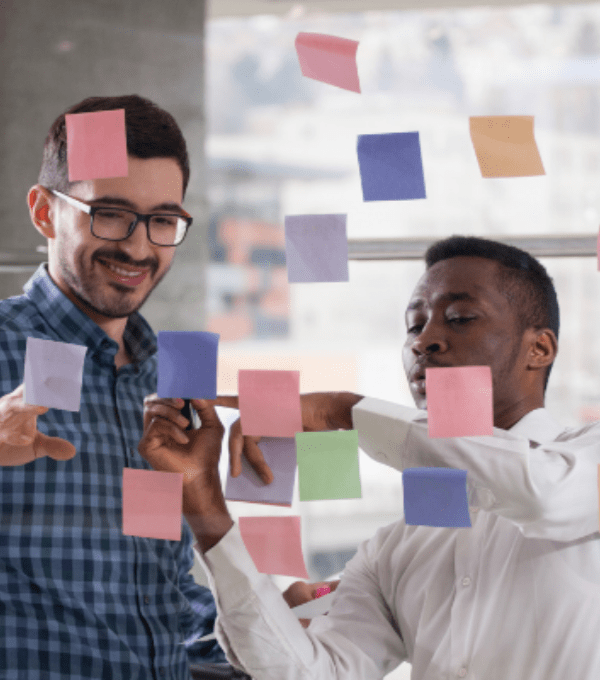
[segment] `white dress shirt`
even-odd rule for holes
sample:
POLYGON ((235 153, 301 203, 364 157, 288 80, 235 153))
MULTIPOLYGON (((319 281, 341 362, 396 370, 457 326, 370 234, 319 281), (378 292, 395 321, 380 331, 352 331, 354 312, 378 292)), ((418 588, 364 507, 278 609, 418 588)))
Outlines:
POLYGON ((420 466, 456 467, 467 470, 472 528, 436 528, 406 525, 403 519, 378 531, 347 564, 330 613, 314 619, 308 629, 303 629, 269 578, 257 572, 235 525, 203 558, 218 608, 217 637, 232 662, 244 668, 255 680, 379 680, 406 659, 411 663, 413 680, 566 680, 598 680, 600 676, 600 547, 597 472, 600 461, 600 424, 564 431, 543 408, 529 413, 509 431, 495 429, 494 436, 453 439, 428 439, 426 413, 368 398, 353 407, 353 419, 361 447, 374 458, 399 469, 420 466))

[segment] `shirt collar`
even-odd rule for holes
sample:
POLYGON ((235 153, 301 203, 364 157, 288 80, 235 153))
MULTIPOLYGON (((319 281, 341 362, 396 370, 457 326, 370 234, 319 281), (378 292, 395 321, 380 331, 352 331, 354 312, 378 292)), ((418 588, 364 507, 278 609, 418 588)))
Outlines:
POLYGON ((509 431, 513 434, 524 437, 539 444, 544 444, 548 442, 555 441, 564 429, 555 421, 546 408, 542 407, 531 411, 518 421, 509 431))
MULTIPOLYGON (((50 325, 64 342, 88 346, 93 352, 100 351, 115 355, 119 346, 89 317, 70 300, 57 286, 48 273, 46 263, 42 263, 23 288, 26 296, 35 304, 44 320, 50 325)), ((141 315, 135 312, 129 317, 123 336, 124 342, 135 363, 143 361, 155 353, 157 349, 155 336, 149 325, 141 315)))

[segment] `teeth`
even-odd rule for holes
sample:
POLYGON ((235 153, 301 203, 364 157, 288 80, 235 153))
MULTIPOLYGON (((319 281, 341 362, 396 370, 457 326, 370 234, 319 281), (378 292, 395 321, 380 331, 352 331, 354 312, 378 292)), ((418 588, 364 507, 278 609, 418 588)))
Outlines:
POLYGON ((120 268, 116 266, 109 263, 105 263, 107 267, 117 273, 121 276, 132 278, 139 276, 144 272, 131 272, 120 268))

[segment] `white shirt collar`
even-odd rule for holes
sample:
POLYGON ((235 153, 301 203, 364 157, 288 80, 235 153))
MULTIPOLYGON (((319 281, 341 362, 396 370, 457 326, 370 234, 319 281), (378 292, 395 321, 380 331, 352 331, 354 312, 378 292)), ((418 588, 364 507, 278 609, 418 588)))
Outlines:
POLYGON ((546 408, 542 407, 531 411, 515 424, 509 431, 514 434, 524 437, 539 444, 542 444, 553 441, 565 430, 553 418, 546 408))

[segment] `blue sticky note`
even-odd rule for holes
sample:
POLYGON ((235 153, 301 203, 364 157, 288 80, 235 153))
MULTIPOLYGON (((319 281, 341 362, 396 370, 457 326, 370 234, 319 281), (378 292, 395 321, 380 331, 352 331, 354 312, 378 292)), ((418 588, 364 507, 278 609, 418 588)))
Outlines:
POLYGON ((321 215, 298 215, 285 217, 286 262, 289 283, 307 282, 344 282, 349 280, 348 267, 348 246, 346 226, 346 214, 325 214, 321 215))
POLYGON ((426 194, 419 135, 418 131, 401 133, 369 134, 358 136, 357 150, 364 201, 397 200, 424 199, 426 194))
POLYGON ((160 331, 158 335, 158 378, 157 393, 159 398, 216 399, 217 357, 219 335, 214 333, 191 331, 160 331))
POLYGON ((405 469, 403 473, 404 503, 405 520, 407 525, 421 525, 437 527, 471 527, 467 495, 467 470, 422 467, 405 469))

